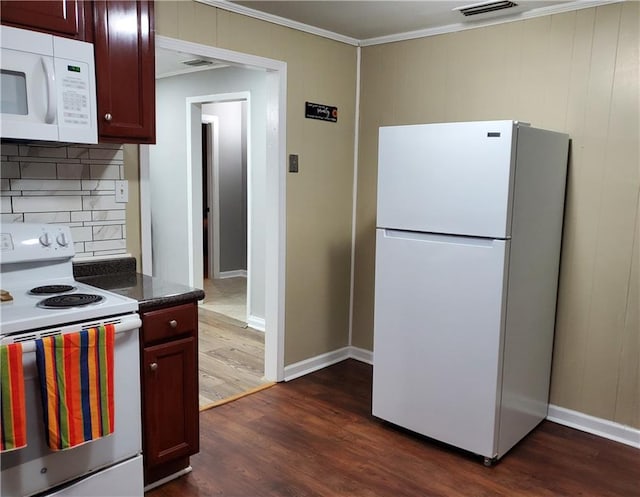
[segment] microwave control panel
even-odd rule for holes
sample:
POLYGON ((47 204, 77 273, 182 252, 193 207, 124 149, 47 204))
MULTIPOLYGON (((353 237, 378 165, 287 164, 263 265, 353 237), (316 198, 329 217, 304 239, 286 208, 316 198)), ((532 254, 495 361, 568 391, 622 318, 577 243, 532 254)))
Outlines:
POLYGON ((91 117, 89 68, 88 64, 81 62, 62 59, 56 59, 56 76, 60 85, 59 100, 59 123, 66 126, 87 126, 91 117))

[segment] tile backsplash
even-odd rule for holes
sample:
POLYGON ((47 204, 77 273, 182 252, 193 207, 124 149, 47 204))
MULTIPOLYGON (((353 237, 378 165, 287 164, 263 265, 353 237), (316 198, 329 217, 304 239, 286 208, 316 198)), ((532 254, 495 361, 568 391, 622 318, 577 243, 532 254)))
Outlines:
POLYGON ((116 180, 124 180, 123 147, 118 144, 78 145, 57 145, 2 143, 0 147, 0 219, 1 223, 24 222, 65 224, 70 226, 75 246, 76 257, 99 257, 126 253, 126 236, 125 203, 117 203, 115 197, 116 180))

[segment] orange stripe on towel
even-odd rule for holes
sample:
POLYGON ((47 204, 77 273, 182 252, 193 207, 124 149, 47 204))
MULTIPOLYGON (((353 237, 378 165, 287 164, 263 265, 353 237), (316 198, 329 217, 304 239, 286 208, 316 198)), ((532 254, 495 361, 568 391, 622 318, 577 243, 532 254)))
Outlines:
POLYGON ((19 449, 27 445, 25 396, 24 391, 24 376, 22 358, 22 343, 0 345, 0 452, 4 452, 19 449))

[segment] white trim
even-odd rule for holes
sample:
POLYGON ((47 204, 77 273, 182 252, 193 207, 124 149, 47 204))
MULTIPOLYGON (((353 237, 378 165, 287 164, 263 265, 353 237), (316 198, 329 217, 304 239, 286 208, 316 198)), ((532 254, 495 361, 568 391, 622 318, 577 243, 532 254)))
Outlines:
POLYGON ((349 317, 348 328, 348 343, 352 345, 353 319, 354 291, 355 283, 355 257, 356 235, 357 196, 359 148, 360 93, 361 73, 361 48, 357 46, 356 53, 356 84, 355 101, 354 134, 353 167, 352 206, 352 223, 351 246, 350 273, 349 317))
POLYGON ((506 17, 470 23, 457 23, 443 26, 393 34, 384 36, 365 39, 358 39, 289 19, 257 10, 224 0, 195 0, 195 1, 228 11, 319 36, 355 46, 370 46, 444 34, 511 22, 600 6, 628 0, 577 0, 565 3, 542 7, 523 12, 512 17, 506 17))
POLYGON ((349 357, 356 360, 372 365, 373 363, 373 352, 368 350, 352 346, 351 345, 350 350, 349 357))
POLYGON ((211 162, 207 157, 208 166, 210 166, 209 175, 210 184, 213 184, 213 188, 207 188, 209 198, 210 214, 213 226, 208 227, 209 266, 209 277, 217 278, 220 277, 220 220, 219 197, 219 121, 218 116, 211 116, 211 148, 210 152, 211 162))
MULTIPOLYGON (((547 420, 637 448, 640 448, 640 429, 629 426, 550 404, 548 410, 547 420)), ((348 346, 337 350, 316 356, 285 367, 285 382, 324 368, 349 358, 373 365, 373 352, 368 350, 352 346, 348 346)))
MULTIPOLYGON (((194 232, 196 228, 196 217, 193 212, 198 210, 193 208, 193 204, 196 200, 193 194, 194 190, 194 181, 192 153, 193 148, 192 139, 193 132, 192 127, 192 121, 197 113, 201 114, 201 107, 196 97, 188 97, 185 99, 186 107, 185 111, 186 121, 186 133, 185 137, 186 147, 186 177, 187 217, 188 226, 187 231, 187 239, 188 255, 187 259, 188 267, 188 285, 194 288, 195 284, 194 270, 195 260, 197 256, 193 251, 196 250, 194 240, 194 232)), ((197 121, 200 121, 200 116, 197 121)))
POLYGON ((370 46, 408 40, 473 29, 495 25, 513 22, 571 11, 580 10, 613 3, 618 3, 622 0, 576 0, 576 1, 539 8, 523 12, 516 15, 482 21, 476 21, 472 23, 459 23, 396 34, 360 40, 360 46, 370 46))
POLYGON ((285 382, 324 368, 332 365, 347 359, 353 359, 370 364, 373 362, 373 353, 367 350, 351 346, 347 346, 342 348, 300 361, 285 367, 285 382))
POLYGON ((166 483, 191 472, 192 472, 192 467, 191 465, 170 475, 154 482, 144 487, 144 492, 149 491, 166 483))
MULTIPOLYGON (((253 206, 253 153, 252 140, 251 97, 250 92, 246 92, 246 96, 244 110, 244 115, 246 119, 244 123, 245 142, 246 176, 245 180, 246 196, 246 256, 246 277, 247 275, 246 287, 245 304, 248 316, 253 312, 253 302, 254 274, 252 266, 253 256, 253 218, 252 214, 253 206)), ((264 203, 269 203, 267 198, 264 203)), ((266 283, 262 288, 267 288, 266 283)), ((241 105, 241 116, 243 115, 241 105)))
POLYGON ((611 421, 554 405, 551 404, 548 411, 547 420, 573 428, 640 449, 640 429, 638 429, 611 421))
POLYGON ((228 11, 294 29, 326 38, 352 45, 357 46, 359 41, 358 39, 337 33, 296 21, 250 8, 224 0, 194 0, 197 2, 205 4, 228 11))
POLYGON ((343 348, 326 353, 289 365, 284 368, 285 370, 284 380, 289 381, 299 377, 313 372, 342 361, 349 358, 350 347, 343 347, 343 348))
POLYGON ((239 277, 243 277, 247 278, 247 270, 231 270, 233 271, 229 271, 219 272, 217 277, 215 278, 218 279, 225 279, 239 277))
POLYGON ((265 291, 265 319, 266 323, 265 344, 265 378, 269 380, 282 381, 284 377, 285 317, 286 220, 286 124, 287 100, 287 65, 282 61, 276 71, 267 72, 267 144, 266 155, 268 167, 265 187, 267 199, 271 199, 266 206, 266 262, 265 279, 267 283, 265 291))
POLYGON ((258 331, 265 332, 265 319, 251 315, 247 315, 247 326, 258 331))
MULTIPOLYGON (((265 303, 265 378, 270 381, 282 381, 284 376, 285 292, 286 230, 286 132, 287 66, 285 62, 157 35, 155 35, 156 48, 178 51, 225 61, 241 67, 266 69, 267 93, 267 172, 266 185, 268 202, 266 220, 267 229, 265 303)), ((142 234, 143 239, 151 242, 150 219, 150 211, 141 209, 141 216, 146 216, 141 222, 141 227, 146 227, 142 234)), ((149 205, 150 197, 147 191, 145 196, 141 190, 141 205, 149 205)), ((148 156, 145 164, 140 165, 149 171, 148 156)), ((144 263, 150 264, 149 259, 144 263)))

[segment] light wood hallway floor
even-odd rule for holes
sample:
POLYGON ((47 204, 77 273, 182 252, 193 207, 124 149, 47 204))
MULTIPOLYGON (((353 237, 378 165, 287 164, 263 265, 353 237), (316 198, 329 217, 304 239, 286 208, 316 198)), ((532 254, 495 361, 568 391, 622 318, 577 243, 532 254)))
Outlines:
POLYGON ((199 377, 199 403, 201 409, 206 409, 254 391, 271 384, 263 379, 264 371, 264 333, 248 328, 242 317, 246 315, 246 278, 232 278, 228 280, 205 280, 205 300, 198 308, 199 320, 199 353, 198 357, 199 377))

